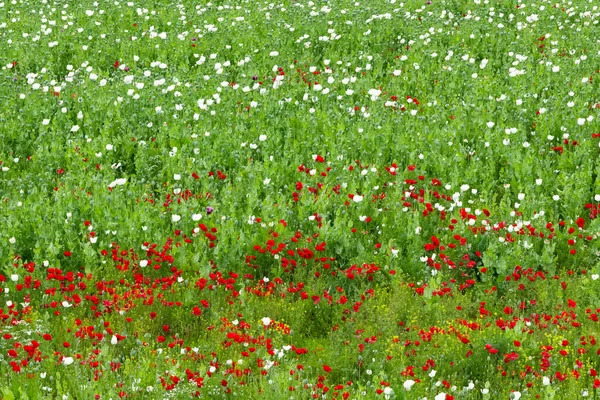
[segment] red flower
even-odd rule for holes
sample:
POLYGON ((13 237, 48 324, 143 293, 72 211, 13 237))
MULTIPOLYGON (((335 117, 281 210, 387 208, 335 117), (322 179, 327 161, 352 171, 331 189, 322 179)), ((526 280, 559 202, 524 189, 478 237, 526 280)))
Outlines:
POLYGON ((73 254, 71 252, 67 250, 68 251, 64 251, 64 253, 63 253, 65 257, 69 257, 73 254))
POLYGON ((326 372, 331 372, 332 370, 332 368, 331 367, 327 365, 323 365, 323 370, 326 372))

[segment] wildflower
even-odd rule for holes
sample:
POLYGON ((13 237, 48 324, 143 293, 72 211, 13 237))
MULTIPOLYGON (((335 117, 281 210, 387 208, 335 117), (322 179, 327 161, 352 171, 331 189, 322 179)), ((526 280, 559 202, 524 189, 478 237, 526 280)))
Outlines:
POLYGON ((413 380, 408 380, 403 383, 403 386, 406 391, 410 391, 412 387, 415 383, 415 381, 413 380))
POLYGON ((108 188, 113 188, 119 185, 124 185, 126 182, 126 178, 120 178, 115 180, 108 185, 110 187, 108 188))
POLYGON ((548 377, 544 376, 542 380, 543 385, 546 386, 550 385, 550 379, 548 377))

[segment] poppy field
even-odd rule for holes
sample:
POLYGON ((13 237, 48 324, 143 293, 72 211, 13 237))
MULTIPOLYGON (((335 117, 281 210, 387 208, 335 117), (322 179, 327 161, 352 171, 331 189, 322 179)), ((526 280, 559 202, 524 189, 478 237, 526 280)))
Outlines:
POLYGON ((426 399, 506 399, 597 398, 600 389, 600 3, 584 0, 318 0, 246 1, 0 0, 0 399, 426 399))

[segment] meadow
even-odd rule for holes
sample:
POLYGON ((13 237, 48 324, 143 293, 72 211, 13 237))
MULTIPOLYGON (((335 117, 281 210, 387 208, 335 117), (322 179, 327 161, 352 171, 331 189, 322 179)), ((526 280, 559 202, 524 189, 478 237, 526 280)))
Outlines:
POLYGON ((600 385, 600 35, 600 4, 590 0, 355 0, 210 1, 0 0, 0 399, 378 399, 505 399, 598 398, 600 385))

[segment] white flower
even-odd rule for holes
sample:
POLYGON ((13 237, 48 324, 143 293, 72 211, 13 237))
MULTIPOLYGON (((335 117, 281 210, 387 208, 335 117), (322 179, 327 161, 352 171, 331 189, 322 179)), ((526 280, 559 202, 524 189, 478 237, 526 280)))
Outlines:
POLYGON ((462 185, 460 189, 462 189, 460 190, 464 192, 468 190, 469 190, 470 186, 467 184, 463 184, 465 185, 462 185))
POLYGON ((16 274, 12 274, 11 276, 11 280, 14 282, 18 281, 19 277, 20 276, 16 274))
POLYGON ((446 399, 446 395, 443 391, 442 393, 440 393, 434 397, 434 400, 444 400, 446 399))
POLYGON ((107 151, 112 151, 114 148, 115 147, 111 144, 107 144, 105 148, 106 148, 107 151))
POLYGON ((415 381, 413 380, 408 380, 403 383, 404 390, 410 391, 412 387, 415 383, 415 381))
POLYGON ((521 393, 517 391, 511 393, 510 398, 514 400, 519 400, 521 397, 521 393))
POLYGON ((73 305, 66 301, 63 301, 61 304, 63 307, 68 308, 72 306, 73 305))
POLYGON ((270 183, 271 179, 269 178, 265 178, 263 182, 264 185, 268 185, 270 183))
POLYGON ((148 260, 141 260, 139 264, 141 268, 142 267, 143 268, 147 266, 148 264, 148 260))
POLYGON ((114 188, 116 186, 120 185, 124 185, 126 182, 126 178, 119 178, 110 183, 109 186, 110 188, 114 188))
POLYGON ((111 343, 112 345, 116 345, 118 342, 118 337, 117 339, 116 335, 113 335, 111 339, 111 343))
POLYGON ((265 317, 261 319, 262 322, 264 326, 269 326, 271 324, 272 320, 268 317, 265 317))
POLYGON ((78 125, 74 125, 73 127, 72 125, 71 132, 75 132, 79 131, 80 127, 78 125))
POLYGON ((560 67, 558 66, 553 66, 552 68, 552 72, 556 73, 560 71, 560 67))
POLYGON ((486 124, 488 128, 493 128, 495 125, 495 123, 491 121, 488 121, 490 122, 486 122, 488 123, 486 124))
POLYGON ((49 125, 50 121, 50 119, 45 119, 42 121, 42 125, 46 126, 49 125))
POLYGON ((63 364, 66 365, 71 365, 74 361, 75 360, 71 357, 65 357, 63 360, 63 364))
POLYGON ((198 221, 202 218, 202 214, 193 214, 192 217, 193 221, 198 221))
POLYGON ((582 126, 584 125, 586 120, 584 119, 586 118, 578 118, 577 122, 578 124, 578 125, 582 126))
POLYGON ((558 195, 553 195, 553 197, 552 197, 554 201, 558 201, 560 200, 560 196, 558 195))
POLYGON ((272 57, 275 57, 279 55, 280 54, 276 51, 273 51, 268 54, 272 57))
POLYGON ((267 135, 265 135, 263 134, 259 136, 259 141, 266 141, 267 139, 267 135))
POLYGON ((353 201, 357 203, 361 202, 363 200, 363 196, 358 195, 354 195, 353 197, 353 201))
POLYGON ((378 89, 370 89, 368 92, 368 93, 371 97, 372 102, 373 101, 376 101, 379 97, 381 95, 382 91, 378 89))
POLYGON ((518 196, 518 200, 520 201, 524 200, 525 196, 525 194, 523 193, 519 193, 518 196))
POLYGON ((538 178, 537 180, 536 178, 536 185, 540 186, 541 184, 542 186, 543 180, 538 178))
POLYGON ((544 376, 542 380, 543 385, 546 386, 550 385, 550 379, 548 377, 544 376))
POLYGON ((181 216, 179 215, 173 214, 171 220, 172 218, 172 222, 178 222, 181 218, 181 216))
POLYGON ((393 389, 390 387, 385 387, 384 392, 383 390, 384 395, 389 396, 393 393, 393 389))
POLYGON ((600 202, 600 194, 596 194, 594 198, 595 201, 600 202))
POLYGON ((181 179, 181 175, 179 174, 174 174, 174 180, 179 180, 181 179))

